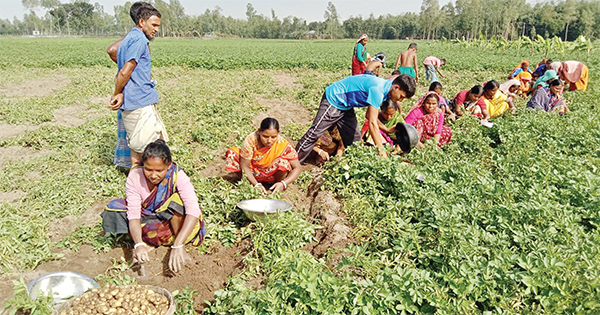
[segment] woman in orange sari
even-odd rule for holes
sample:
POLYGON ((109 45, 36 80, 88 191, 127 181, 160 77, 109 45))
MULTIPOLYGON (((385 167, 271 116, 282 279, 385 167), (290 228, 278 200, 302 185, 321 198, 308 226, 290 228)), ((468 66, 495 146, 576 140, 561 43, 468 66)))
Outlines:
POLYGON ((252 133, 245 138, 241 148, 231 147, 226 154, 226 170, 232 172, 243 172, 251 184, 260 189, 261 193, 266 195, 268 191, 265 185, 273 192, 283 191, 290 184, 296 180, 302 171, 298 158, 297 152, 289 142, 279 134, 279 124, 277 120, 273 118, 265 118, 257 131, 252 133))

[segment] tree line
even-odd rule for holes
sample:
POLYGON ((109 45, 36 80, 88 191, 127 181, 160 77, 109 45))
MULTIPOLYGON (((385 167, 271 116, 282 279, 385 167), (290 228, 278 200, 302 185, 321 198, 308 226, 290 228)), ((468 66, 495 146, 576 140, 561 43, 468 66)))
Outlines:
MULTIPOLYGON (((455 0, 441 7, 438 0, 423 0, 419 13, 406 13, 398 15, 354 16, 342 21, 333 2, 329 2, 324 12, 322 21, 308 22, 300 17, 288 16, 280 18, 273 9, 269 17, 258 13, 250 2, 246 5, 246 19, 238 19, 225 15, 222 9, 218 6, 199 15, 187 15, 179 0, 149 0, 162 14, 161 36, 177 37, 224 36, 248 38, 292 39, 315 38, 358 38, 362 32, 376 39, 462 39, 469 40, 496 37, 512 40, 524 36, 535 38, 540 35, 546 38, 558 37, 564 40, 573 40, 582 35, 589 39, 600 38, 600 0, 568 0, 537 3, 532 5, 524 0, 455 0)), ((22 0, 22 4, 30 11, 21 18, 0 19, 0 35, 123 35, 134 25, 129 16, 130 2, 115 6, 113 15, 106 13, 101 5, 78 0, 68 3, 62 3, 58 0, 22 0), (44 16, 37 16, 36 11, 45 11, 44 16)))

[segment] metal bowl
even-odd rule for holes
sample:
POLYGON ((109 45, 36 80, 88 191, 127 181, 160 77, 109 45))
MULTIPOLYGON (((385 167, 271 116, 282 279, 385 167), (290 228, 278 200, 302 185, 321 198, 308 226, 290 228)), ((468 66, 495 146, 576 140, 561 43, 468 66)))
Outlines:
POLYGON ((237 202, 237 207, 243 210, 244 214, 251 220, 255 221, 259 220, 263 220, 266 214, 273 214, 279 212, 285 212, 290 210, 294 207, 289 203, 282 200, 270 199, 252 199, 248 200, 244 200, 238 203, 237 202))
POLYGON ((71 297, 80 295, 93 288, 99 288, 98 284, 91 278, 85 275, 74 272, 66 271, 60 272, 53 272, 42 275, 30 282, 27 287, 31 299, 34 300, 39 296, 49 295, 51 292, 53 297, 55 305, 59 304, 71 297))

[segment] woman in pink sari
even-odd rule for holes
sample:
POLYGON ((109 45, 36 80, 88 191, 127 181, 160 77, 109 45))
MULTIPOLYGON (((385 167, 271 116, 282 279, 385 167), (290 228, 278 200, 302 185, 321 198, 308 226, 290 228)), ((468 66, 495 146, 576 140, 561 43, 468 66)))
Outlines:
POLYGON ((569 91, 580 90, 584 92, 587 90, 589 79, 589 70, 587 66, 581 62, 577 61, 569 60, 570 61, 558 62, 554 62, 550 64, 550 68, 558 73, 560 79, 565 81, 569 83, 569 91))
POLYGON ((450 126, 444 126, 444 114, 438 107, 440 97, 436 92, 431 91, 418 100, 416 105, 410 110, 405 120, 406 123, 414 126, 419 136, 419 143, 417 144, 417 148, 422 148, 424 141, 432 138, 437 142, 439 146, 451 142, 452 132, 450 126))

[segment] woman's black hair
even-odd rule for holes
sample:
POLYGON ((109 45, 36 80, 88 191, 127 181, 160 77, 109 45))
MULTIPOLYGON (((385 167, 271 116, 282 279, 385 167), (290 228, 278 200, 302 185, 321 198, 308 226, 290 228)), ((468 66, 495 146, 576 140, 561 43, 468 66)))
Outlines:
POLYGON ((441 83, 437 81, 435 81, 431 83, 429 87, 429 91, 435 91, 433 90, 440 88, 438 89, 443 89, 441 83))
POLYGON ((563 83, 559 80, 557 79, 553 79, 547 84, 550 86, 558 86, 562 84, 563 83))
POLYGON ((380 107, 381 112, 383 112, 387 111, 390 107, 397 111, 399 110, 398 105, 397 103, 390 100, 385 100, 387 101, 383 101, 380 107))
POLYGON ((472 87, 469 92, 472 94, 479 95, 483 94, 483 87, 480 85, 476 85, 472 87))
POLYGON ((159 139, 147 145, 143 152, 141 156, 141 163, 144 164, 146 160, 152 157, 157 157, 161 159, 165 165, 170 165, 172 161, 171 151, 166 144, 165 140, 159 139))
POLYGON ((268 118, 263 119, 260 125, 259 130, 262 131, 272 129, 274 129, 278 131, 280 130, 279 122, 274 118, 270 117, 266 117, 268 118))
POLYGON ((486 82, 483 88, 484 91, 489 91, 499 87, 499 83, 498 82, 494 80, 489 80, 491 81, 486 82))
POLYGON ((438 95, 436 94, 438 93, 432 93, 428 95, 424 98, 426 99, 423 99, 423 104, 422 102, 423 106, 427 100, 428 99, 432 97, 434 97, 437 101, 439 104, 440 99, 438 95))

